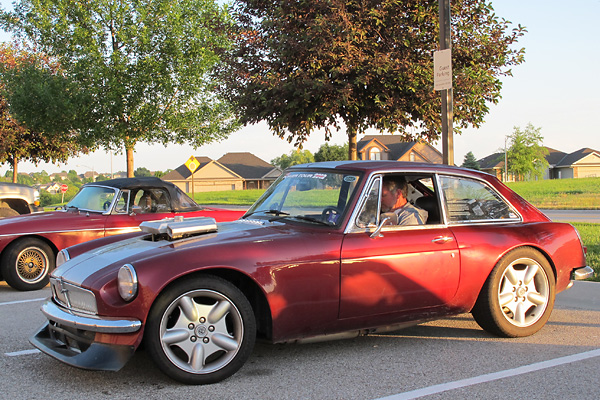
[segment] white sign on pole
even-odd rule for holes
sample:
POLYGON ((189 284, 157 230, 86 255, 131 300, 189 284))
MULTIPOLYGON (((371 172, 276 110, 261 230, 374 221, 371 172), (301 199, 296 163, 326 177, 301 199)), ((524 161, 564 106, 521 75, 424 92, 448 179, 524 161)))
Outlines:
POLYGON ((435 51, 434 54, 434 90, 438 91, 452 89, 452 75, 451 52, 450 48, 445 50, 435 51))

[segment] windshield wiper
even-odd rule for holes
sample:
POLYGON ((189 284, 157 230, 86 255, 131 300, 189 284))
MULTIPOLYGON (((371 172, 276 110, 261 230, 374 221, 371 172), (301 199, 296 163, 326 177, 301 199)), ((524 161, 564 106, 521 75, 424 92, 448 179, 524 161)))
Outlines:
POLYGON ((291 218, 318 224, 328 226, 332 226, 332 224, 323 221, 319 219, 300 215, 292 215, 286 214, 288 215, 283 215, 275 217, 269 219, 269 223, 270 222, 287 218, 291 218))
POLYGON ((278 216, 289 216, 289 213, 284 212, 279 210, 269 209, 271 210, 261 210, 255 211, 251 213, 247 214, 243 216, 244 219, 252 215, 259 213, 270 214, 278 216))

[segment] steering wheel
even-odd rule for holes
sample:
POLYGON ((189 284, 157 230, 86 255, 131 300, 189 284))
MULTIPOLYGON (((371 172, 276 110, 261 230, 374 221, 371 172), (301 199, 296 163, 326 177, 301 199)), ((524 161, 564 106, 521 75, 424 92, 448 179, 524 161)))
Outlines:
POLYGON ((111 204, 111 201, 105 201, 103 205, 103 208, 105 211, 108 210, 111 204))
POLYGON ((321 217, 323 221, 334 224, 336 223, 338 218, 341 213, 341 211, 336 207, 332 206, 328 206, 323 209, 321 217))

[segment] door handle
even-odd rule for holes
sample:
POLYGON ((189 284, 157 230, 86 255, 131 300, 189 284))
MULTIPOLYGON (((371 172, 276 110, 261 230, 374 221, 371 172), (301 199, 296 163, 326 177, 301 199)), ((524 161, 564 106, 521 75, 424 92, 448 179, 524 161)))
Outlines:
POLYGON ((453 240, 453 237, 449 236, 440 236, 433 239, 432 242, 438 244, 444 244, 453 240))

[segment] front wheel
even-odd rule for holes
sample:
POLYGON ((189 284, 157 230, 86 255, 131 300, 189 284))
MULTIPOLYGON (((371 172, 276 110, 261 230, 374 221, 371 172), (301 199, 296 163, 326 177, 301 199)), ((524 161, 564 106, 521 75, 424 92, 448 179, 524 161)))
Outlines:
POLYGON ((23 291, 37 290, 46 286, 49 281, 49 273, 55 268, 55 256, 51 247, 41 240, 34 238, 26 238, 15 241, 8 246, 2 258, 2 275, 8 284, 15 289, 23 291))
POLYGON ((232 375, 240 369, 250 355, 256 338, 256 323, 251 305, 239 289, 227 281, 213 276, 204 276, 179 283, 166 290, 157 300, 153 306, 148 317, 145 333, 146 348, 152 358, 165 374, 178 381, 188 384, 206 384, 218 382, 232 375))
POLYGON ((502 337, 520 337, 532 335, 543 327, 549 318, 552 311, 555 297, 555 279, 552 269, 544 256, 537 250, 526 247, 514 250, 503 257, 492 271, 481 291, 472 313, 477 323, 484 329, 489 332, 502 337))

